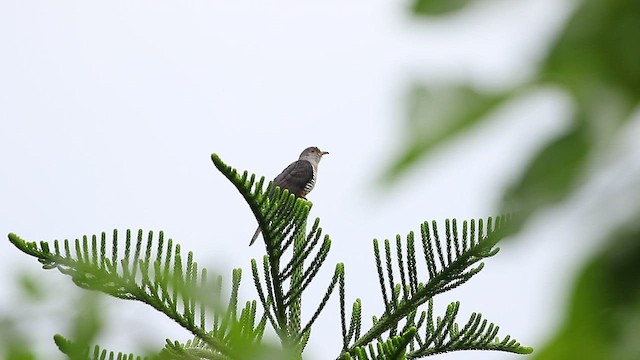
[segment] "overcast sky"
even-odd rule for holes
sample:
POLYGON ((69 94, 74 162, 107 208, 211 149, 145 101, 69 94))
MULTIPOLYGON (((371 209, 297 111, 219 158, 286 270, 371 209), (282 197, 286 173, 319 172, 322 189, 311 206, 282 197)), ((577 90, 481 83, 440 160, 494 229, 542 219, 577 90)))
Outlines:
MULTIPOLYGON (((371 248, 371 238, 391 238, 417 229, 422 221, 494 216, 502 189, 539 145, 566 126, 567 100, 552 90, 534 92, 502 108, 487 125, 436 152, 392 189, 377 189, 375 179, 402 146, 405 96, 412 83, 436 84, 451 80, 466 81, 488 88, 502 88, 526 79, 571 8, 556 0, 486 1, 448 19, 414 20, 400 1, 233 1, 66 2, 7 0, 0 3, 0 162, 0 234, 14 232, 29 240, 73 239, 82 235, 127 228, 162 231, 194 254, 199 264, 229 275, 232 267, 244 268, 243 299, 255 298, 249 270, 250 259, 262 257, 263 246, 246 247, 256 222, 242 198, 209 161, 213 151, 230 165, 273 178, 307 146, 315 145, 331 153, 322 160, 317 186, 309 198, 314 204, 312 212, 333 240, 328 262, 305 298, 307 319, 325 289, 336 262, 345 262, 348 301, 363 298, 365 328, 382 308, 371 248)), ((525 345, 540 346, 560 319, 556 316, 578 261, 589 249, 569 254, 550 250, 559 243, 554 235, 563 225, 553 224, 532 238, 525 232, 517 242, 506 242, 500 255, 487 261, 485 270, 465 286, 434 300, 440 310, 455 299, 462 302, 459 322, 465 323, 470 312, 479 312, 525 345)), ((125 313, 108 310, 116 323, 100 344, 116 351, 133 351, 138 340, 160 349, 166 337, 185 342, 191 336, 149 308, 113 300, 125 313)), ((55 271, 41 272, 37 262, 2 241, 0 245, 1 288, 9 289, 15 270, 30 270, 55 287, 72 288, 67 279, 55 271)), ((308 354, 314 359, 336 357, 340 342, 337 298, 330 302, 311 338, 308 354)), ((56 351, 51 335, 64 331, 49 323, 32 336, 43 350, 56 351)), ((481 352, 472 354, 474 359, 522 359, 516 355, 481 352)), ((443 359, 469 359, 469 352, 442 355, 443 359)), ((4 290, 3 303, 16 300, 4 290)))

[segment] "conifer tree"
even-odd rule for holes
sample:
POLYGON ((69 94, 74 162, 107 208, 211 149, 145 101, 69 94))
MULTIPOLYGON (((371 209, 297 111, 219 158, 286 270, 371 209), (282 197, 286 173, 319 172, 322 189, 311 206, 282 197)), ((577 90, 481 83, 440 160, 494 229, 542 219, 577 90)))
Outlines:
MULTIPOLYGON (((464 221, 448 220, 444 221, 444 237, 437 221, 421 223, 419 233, 409 232, 405 237, 397 236, 395 240, 373 241, 371 246, 385 310, 368 321, 362 319, 364 301, 359 298, 347 301, 345 294, 345 264, 334 264, 333 276, 329 279, 317 279, 317 274, 326 261, 331 245, 330 237, 322 231, 319 218, 309 221, 311 203, 260 179, 246 171, 240 174, 213 153, 212 159, 215 166, 238 190, 254 214, 262 230, 266 252, 262 259, 251 259, 251 276, 256 292, 256 299, 240 300, 239 293, 243 273, 240 268, 233 270, 230 282, 199 267, 191 251, 184 255, 180 245, 160 232, 138 230, 86 236, 71 241, 29 242, 9 233, 9 239, 19 250, 38 259, 45 269, 55 269, 67 275, 81 288, 98 291, 125 300, 139 301, 162 313, 190 332, 194 337, 185 341, 167 340, 166 345, 149 359, 303 359, 306 345, 313 334, 313 326, 333 295, 339 298, 342 344, 335 347, 332 357, 340 359, 413 359, 459 350, 493 350, 524 354, 532 352, 531 348, 522 346, 508 335, 498 337, 499 327, 474 312, 464 324, 458 321, 459 302, 450 303, 443 315, 434 314, 434 301, 437 295, 462 285, 483 269, 482 261, 498 252, 497 243, 503 235, 507 218, 503 217, 464 221), (316 304, 302 303, 302 295, 311 286, 325 286, 325 294, 316 304), (262 340, 266 330, 274 332, 280 343, 277 347, 262 340), (304 320, 301 315, 303 306, 314 306, 313 316, 304 320)), ((60 350, 72 359, 143 359, 133 354, 118 353, 55 335, 54 340, 60 350)))

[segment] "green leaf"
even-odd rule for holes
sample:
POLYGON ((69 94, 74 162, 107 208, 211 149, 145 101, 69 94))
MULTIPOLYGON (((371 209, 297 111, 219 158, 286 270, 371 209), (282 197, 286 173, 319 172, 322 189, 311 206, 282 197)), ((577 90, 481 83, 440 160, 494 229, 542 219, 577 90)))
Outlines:
POLYGON ((435 88, 427 88, 420 86, 414 86, 409 95, 409 109, 405 131, 403 148, 392 164, 385 171, 381 179, 383 183, 390 184, 433 150, 437 146, 469 130, 486 119, 488 114, 495 109, 508 98, 505 94, 489 94, 481 92, 467 85, 458 85, 453 87, 435 88))
POLYGON ((0 357, 6 360, 37 360, 35 348, 37 346, 25 336, 19 333, 17 324, 9 323, 5 320, 0 320, 0 346, 0 357))
POLYGON ((458 11, 470 4, 474 0, 415 0, 412 6, 412 10, 415 15, 422 15, 433 16, 442 15, 458 11))
POLYGON ((39 277, 31 273, 21 273, 17 276, 20 288, 25 295, 31 300, 37 301, 40 300, 44 300, 46 296, 46 290, 43 283, 39 277))
POLYGON ((589 101, 584 95, 591 91, 594 86, 609 86, 626 94, 631 99, 630 108, 635 106, 640 98, 640 41, 640 2, 636 0, 583 0, 562 33, 552 47, 548 57, 543 64, 541 78, 564 85, 572 91, 576 98, 589 101))
POLYGON ((605 359, 628 360, 640 359, 640 343, 637 338, 640 333, 640 265, 640 217, 636 217, 633 227, 622 230, 610 237, 603 251, 595 255, 583 269, 579 275, 569 301, 567 315, 558 333, 548 345, 538 353, 537 360, 562 360, 566 359, 597 360, 605 359))
POLYGON ((530 214, 541 208, 558 202, 564 199, 572 192, 584 173, 591 146, 588 136, 586 121, 575 121, 574 126, 564 133, 549 142, 530 162, 521 178, 507 191, 504 197, 503 211, 508 213, 513 212, 517 214, 512 225, 517 229, 530 214))

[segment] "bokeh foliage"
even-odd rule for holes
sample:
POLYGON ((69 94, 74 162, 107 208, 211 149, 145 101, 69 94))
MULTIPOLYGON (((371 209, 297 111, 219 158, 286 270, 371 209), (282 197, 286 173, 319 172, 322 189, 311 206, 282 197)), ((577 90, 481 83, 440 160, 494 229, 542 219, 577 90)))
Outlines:
MULTIPOLYGON (((604 164, 597 162, 611 151, 638 109, 640 96, 640 0, 583 0, 576 3, 575 9, 548 48, 548 52, 528 80, 513 87, 490 93, 470 85, 453 82, 434 88, 422 85, 412 85, 409 97, 405 147, 382 175, 383 182, 390 185, 418 163, 425 160, 433 149, 489 120, 493 111, 505 103, 530 92, 550 86, 563 92, 570 98, 573 108, 567 129, 547 141, 526 164, 520 174, 504 192, 502 207, 505 212, 516 212, 515 224, 521 226, 533 215, 569 199, 586 183, 601 171, 604 164)), ((537 353, 536 359, 640 359, 640 349, 635 338, 639 332, 640 314, 640 277, 637 273, 640 256, 638 249, 640 216, 635 215, 615 235, 605 236, 603 249, 588 262, 576 280, 566 319, 546 349, 537 353)), ((452 15, 470 5, 480 5, 478 0, 444 2, 435 0, 414 0, 411 9, 417 21, 427 21, 433 17, 452 15)))
POLYGON ((570 305, 563 324, 557 335, 538 355, 537 359, 552 360, 576 359, 595 360, 609 359, 628 360, 640 358, 640 344, 637 337, 640 332, 640 288, 639 283, 640 275, 640 226, 625 227, 609 237, 605 248, 585 265, 572 290, 570 305))

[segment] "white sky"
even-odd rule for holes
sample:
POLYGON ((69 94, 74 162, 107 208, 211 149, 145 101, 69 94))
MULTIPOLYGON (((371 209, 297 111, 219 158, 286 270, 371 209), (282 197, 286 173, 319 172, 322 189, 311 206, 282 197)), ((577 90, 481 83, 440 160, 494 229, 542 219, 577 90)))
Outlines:
MULTIPOLYGON (((307 319, 324 290, 337 261, 346 263, 348 301, 363 298, 365 327, 382 308, 371 249, 371 238, 385 239, 419 229, 420 221, 456 217, 463 219, 494 215, 502 188, 544 139, 563 128, 569 104, 552 90, 535 92, 501 109, 489 124, 439 150, 389 192, 378 191, 373 180, 398 150, 403 138, 404 95, 414 81, 435 84, 453 79, 473 82, 486 88, 499 88, 525 80, 571 7, 555 0, 486 1, 450 19, 416 20, 407 15, 406 4, 398 1, 236 2, 209 1, 65 2, 4 0, 0 5, 0 165, 0 234, 14 232, 29 240, 54 240, 126 228, 164 231, 186 250, 193 250, 200 265, 229 274, 233 267, 244 268, 243 299, 254 298, 249 269, 250 258, 261 258, 262 246, 246 247, 256 223, 240 196, 210 162, 209 155, 216 151, 229 165, 273 177, 307 146, 315 145, 332 153, 321 162, 318 184, 309 197, 324 229, 334 240, 327 264, 305 298, 307 319)), ((573 253, 558 251, 558 231, 564 227, 558 221, 525 233, 519 241, 504 243, 502 253, 488 261, 482 273, 465 286, 434 300, 440 309, 456 299, 462 302, 459 322, 465 323, 470 312, 478 311, 526 345, 540 346, 549 336, 576 265, 589 248, 573 253)), ((107 310, 114 321, 112 331, 100 344, 117 351, 133 351, 138 340, 160 349, 166 337, 183 341, 191 337, 176 325, 142 305, 113 301, 126 315, 107 310)), ((6 241, 0 242, 1 288, 10 289, 14 270, 30 270, 57 288, 71 289, 70 282, 57 272, 42 272, 35 260, 20 254, 6 241)), ((340 342, 337 297, 331 301, 311 337, 308 355, 314 359, 336 358, 340 342)), ((43 351, 56 351, 51 336, 65 331, 46 321, 26 325, 43 351)), ((525 359, 515 355, 488 352, 443 354, 440 359, 525 359)), ((5 303, 16 300, 8 291, 0 298, 5 303)))

